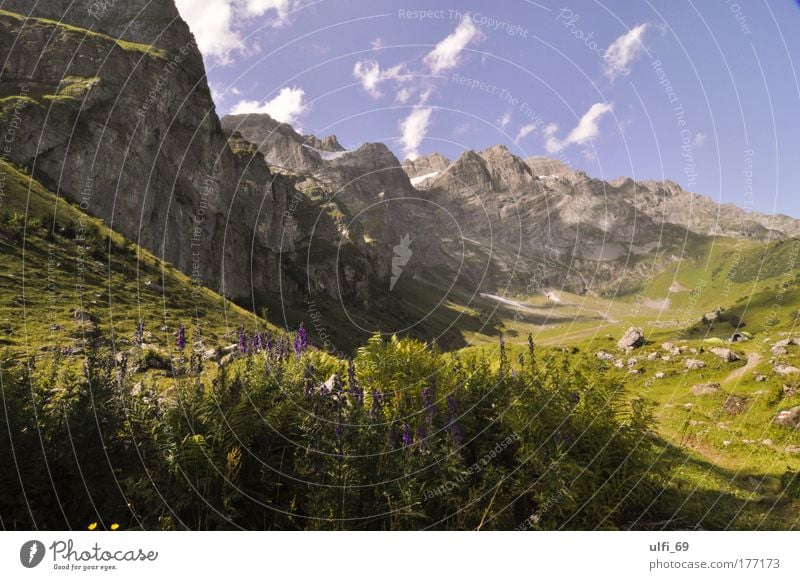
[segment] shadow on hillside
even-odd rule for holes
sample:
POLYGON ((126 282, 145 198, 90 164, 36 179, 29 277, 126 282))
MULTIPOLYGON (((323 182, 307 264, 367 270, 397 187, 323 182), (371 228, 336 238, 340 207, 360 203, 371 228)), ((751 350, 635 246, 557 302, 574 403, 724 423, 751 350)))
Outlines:
POLYGON ((667 530, 787 530, 795 523, 789 512, 798 509, 796 503, 783 491, 780 479, 774 476, 762 473, 737 471, 722 467, 702 458, 688 450, 680 448, 660 438, 658 443, 664 450, 661 459, 669 464, 667 485, 653 501, 659 505, 658 517, 649 523, 631 522, 630 529, 667 530))

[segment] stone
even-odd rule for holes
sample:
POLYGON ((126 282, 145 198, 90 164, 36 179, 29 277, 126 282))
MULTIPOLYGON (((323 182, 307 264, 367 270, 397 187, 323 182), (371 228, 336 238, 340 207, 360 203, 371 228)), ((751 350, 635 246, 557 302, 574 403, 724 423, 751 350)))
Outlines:
POLYGON ((714 347, 708 350, 712 353, 727 362, 734 362, 740 360, 740 357, 734 352, 730 349, 719 347, 714 347))
POLYGON ((779 374, 785 376, 800 373, 800 369, 792 366, 786 365, 779 365, 774 367, 774 371, 779 374))
POLYGON ((642 346, 645 342, 645 336, 643 331, 641 328, 631 327, 617 343, 618 348, 625 350, 632 349, 642 346))
POLYGON ((610 361, 614 360, 614 356, 611 354, 603 350, 601 350, 596 353, 596 357, 600 360, 606 361, 610 361))
POLYGON ((691 387, 690 391, 692 395, 697 396, 701 396, 713 394, 720 390, 720 383, 705 383, 703 384, 698 384, 691 387))
POLYGON ((796 407, 778 412, 773 420, 773 423, 780 426, 795 429, 800 429, 800 406, 796 406, 796 407))
POLYGON ((687 359, 685 363, 685 368, 688 370, 697 370, 702 369, 706 367, 706 363, 702 361, 694 359, 687 359))
POLYGON ((723 411, 729 415, 738 415, 746 411, 748 404, 748 398, 732 395, 727 398, 722 407, 723 411))
POLYGON ((664 372, 657 372, 655 375, 655 379, 660 380, 664 379, 666 375, 665 374, 664 372))

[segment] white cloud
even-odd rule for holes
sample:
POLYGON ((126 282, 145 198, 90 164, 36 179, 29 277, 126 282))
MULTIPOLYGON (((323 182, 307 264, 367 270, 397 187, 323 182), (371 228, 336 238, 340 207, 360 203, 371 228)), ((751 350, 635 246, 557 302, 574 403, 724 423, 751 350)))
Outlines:
POLYGON ((406 159, 414 159, 419 156, 418 149, 427 132, 432 109, 425 107, 414 107, 411 113, 401 122, 400 127, 402 134, 401 140, 403 145, 404 155, 406 159))
POLYGON ((566 147, 573 144, 582 145, 595 138, 599 133, 599 129, 598 124, 602 117, 613 110, 613 105, 608 103, 595 103, 589 109, 581 118, 577 125, 567 136, 564 140, 559 140, 556 135, 558 129, 556 125, 550 124, 545 128, 544 133, 546 137, 546 148, 549 153, 554 153, 560 151, 566 147))
POLYGON ((475 25, 469 15, 466 15, 452 33, 439 42, 431 52, 427 54, 424 60, 434 74, 439 74, 456 67, 458 63, 460 54, 468 45, 472 41, 481 38, 481 33, 475 25))
POLYGON ((502 128, 504 128, 510 124, 512 118, 510 113, 506 112, 497 120, 497 124, 502 128))
POLYGON ((300 2, 297 0, 176 0, 176 5, 181 15, 188 24, 204 57, 212 59, 224 65, 231 62, 233 53, 243 53, 247 48, 242 36, 242 26, 247 20, 262 16, 271 10, 275 12, 274 26, 287 23, 289 12, 300 2))
POLYGON ((643 37, 648 25, 645 23, 635 27, 619 37, 611 43, 604 53, 604 70, 606 75, 613 80, 620 76, 626 76, 631 72, 630 65, 641 53, 644 49, 643 37))
POLYGON ((242 100, 233 107, 231 114, 265 113, 269 115, 277 121, 294 125, 298 118, 308 111, 308 107, 304 100, 304 89, 293 87, 284 87, 280 91, 273 99, 261 103, 257 101, 249 100, 242 100))
POLYGON ((361 82, 362 86, 367 93, 374 98, 379 98, 381 94, 378 88, 381 81, 381 76, 380 65, 375 61, 359 61, 354 64, 353 74, 355 78, 361 82))
POLYGON ((279 20, 284 20, 292 7, 292 0, 246 0, 238 3, 243 6, 244 11, 247 15, 256 16, 260 16, 271 10, 275 10, 279 20))
POLYGON ((408 88, 404 87, 399 89, 397 93, 396 92, 395 102, 399 104, 404 104, 408 102, 412 95, 412 91, 408 88))
POLYGON ((519 143, 523 139, 532 133, 537 129, 537 125, 533 123, 527 124, 521 127, 514 141, 515 143, 519 143))
POLYGON ((696 146, 700 146, 704 145, 707 139, 707 135, 701 132, 699 132, 695 135, 693 143, 696 146))
POLYGON ((402 79, 405 73, 405 66, 400 64, 385 70, 381 70, 379 63, 373 60, 357 61, 354 66, 353 73, 354 77, 360 82, 364 90, 372 97, 376 99, 380 98, 382 94, 379 88, 380 84, 389 79, 402 79))

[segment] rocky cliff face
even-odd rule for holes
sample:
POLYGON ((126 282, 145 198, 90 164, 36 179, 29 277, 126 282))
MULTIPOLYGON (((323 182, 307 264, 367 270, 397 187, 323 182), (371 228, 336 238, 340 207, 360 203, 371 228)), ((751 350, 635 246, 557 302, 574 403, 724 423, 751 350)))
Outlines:
MULTIPOLYGON (((231 297, 282 290, 291 299, 311 291, 305 269, 315 269, 315 284, 332 297, 348 299, 362 295, 371 269, 353 270, 321 257, 319 265, 307 256, 313 235, 297 225, 298 216, 318 212, 319 230, 335 236, 338 230, 334 217, 296 189, 298 179, 270 173, 263 157, 240 136, 228 140, 217 118, 194 39, 171 0, 134 0, 103 4, 88 0, 36 3, 30 19, 31 1, 14 0, 4 3, 0 15, 0 53, 6 58, 0 88, 0 133, 16 135, 5 157, 30 171, 51 188, 206 285, 231 297)), ((317 163, 313 150, 301 151, 317 163)), ((322 146, 336 148, 335 137, 322 146)))

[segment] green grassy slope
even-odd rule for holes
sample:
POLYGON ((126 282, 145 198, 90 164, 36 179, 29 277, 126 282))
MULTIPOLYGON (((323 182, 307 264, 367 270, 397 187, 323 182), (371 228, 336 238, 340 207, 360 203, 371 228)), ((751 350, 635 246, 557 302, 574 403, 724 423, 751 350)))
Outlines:
POLYGON ((190 278, 112 231, 99 220, 86 215, 78 208, 53 195, 36 181, 8 164, 0 162, 0 175, 5 175, 0 212, 0 348, 7 358, 17 358, 58 348, 64 350, 80 348, 88 328, 96 328, 105 336, 112 336, 120 349, 130 344, 138 322, 143 321, 148 343, 166 350, 174 348, 174 334, 181 323, 189 330, 190 338, 201 337, 207 348, 235 342, 237 328, 243 324, 250 329, 267 327, 265 322, 207 289, 193 284, 190 278))

